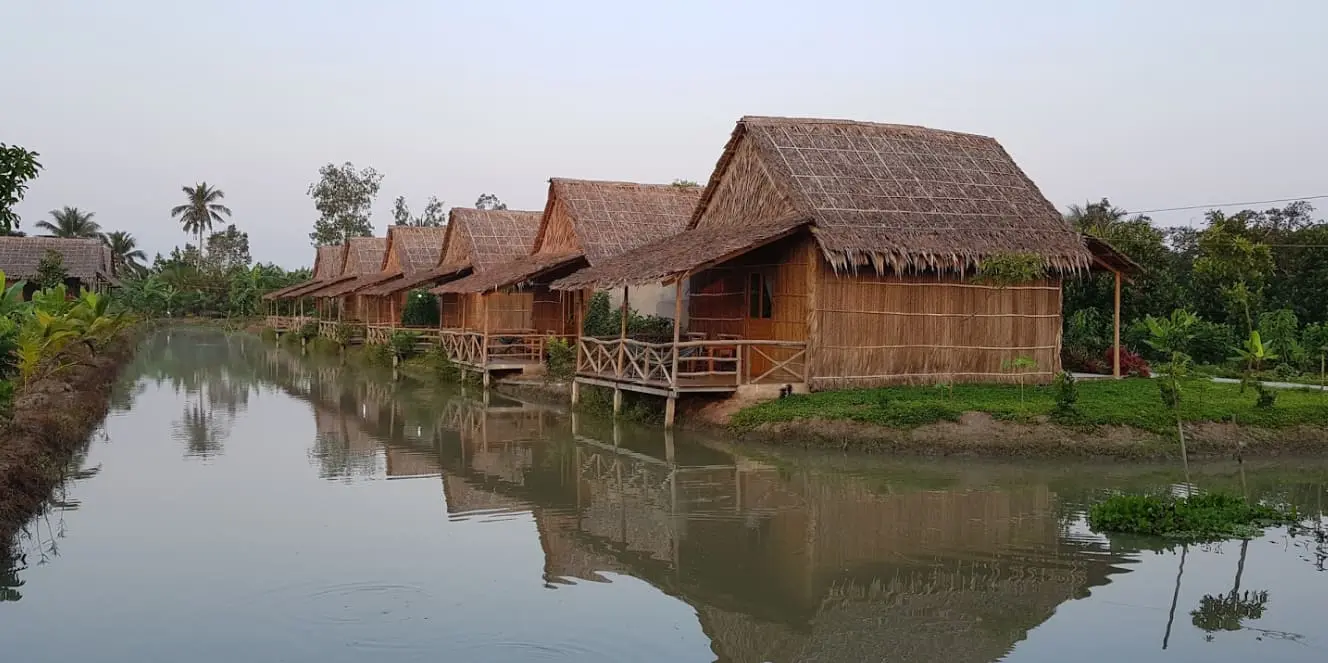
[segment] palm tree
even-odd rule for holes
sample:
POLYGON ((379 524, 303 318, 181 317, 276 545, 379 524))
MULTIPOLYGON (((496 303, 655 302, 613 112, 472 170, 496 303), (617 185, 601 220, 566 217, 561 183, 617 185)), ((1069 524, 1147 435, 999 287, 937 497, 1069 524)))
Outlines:
POLYGON ((53 210, 49 212, 54 222, 42 220, 36 223, 34 227, 47 231, 49 236, 65 238, 97 238, 100 233, 100 225, 92 220, 94 213, 81 210, 75 207, 66 206, 59 210, 53 210))
POLYGON ((226 196, 222 190, 210 186, 205 182, 201 182, 192 187, 187 186, 181 187, 188 200, 187 204, 176 206, 171 211, 172 218, 178 217, 185 232, 197 235, 199 240, 198 246, 200 258, 203 252, 203 233, 212 229, 214 223, 223 223, 222 215, 229 218, 232 214, 231 210, 219 202, 226 196))
POLYGON ((136 240, 130 233, 123 231, 115 231, 103 235, 104 242, 111 250, 113 260, 116 273, 126 275, 139 273, 143 268, 141 261, 146 261, 145 252, 137 248, 136 240))

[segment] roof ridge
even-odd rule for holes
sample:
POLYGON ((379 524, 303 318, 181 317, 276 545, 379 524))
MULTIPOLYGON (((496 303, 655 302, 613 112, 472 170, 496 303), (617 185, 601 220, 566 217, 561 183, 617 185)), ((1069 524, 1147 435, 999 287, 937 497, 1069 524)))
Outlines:
POLYGON ((608 185, 627 186, 646 188, 679 189, 685 191, 692 188, 699 188, 700 184, 696 187, 684 186, 671 183, 656 183, 636 182, 617 180, 602 180, 574 178, 550 177, 550 183, 578 183, 608 185))
POLYGON ((914 124, 878 122, 846 119, 799 117, 744 115, 738 123, 757 125, 800 124, 849 126, 861 126, 885 129, 898 129, 921 131, 935 134, 948 135, 971 138, 978 138, 995 141, 994 137, 984 134, 943 129, 914 124))

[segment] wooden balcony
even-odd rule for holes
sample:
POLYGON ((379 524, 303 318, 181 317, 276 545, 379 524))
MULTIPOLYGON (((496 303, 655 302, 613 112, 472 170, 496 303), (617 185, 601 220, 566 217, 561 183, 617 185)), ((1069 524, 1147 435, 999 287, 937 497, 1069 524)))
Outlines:
POLYGON ((670 397, 683 393, 734 392, 739 386, 751 384, 797 384, 806 382, 806 344, 801 342, 739 339, 681 341, 677 343, 651 343, 629 339, 584 337, 579 340, 576 375, 578 382, 670 397))

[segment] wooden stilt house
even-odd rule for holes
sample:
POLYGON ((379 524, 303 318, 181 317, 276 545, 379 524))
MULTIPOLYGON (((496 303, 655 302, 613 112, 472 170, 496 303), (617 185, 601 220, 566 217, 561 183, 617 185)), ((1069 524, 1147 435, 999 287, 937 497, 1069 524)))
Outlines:
MULTIPOLYGON (((440 315, 440 344, 451 358, 465 368, 482 371, 486 381, 491 371, 520 370, 537 360, 543 337, 535 333, 532 326, 533 300, 528 293, 467 293, 443 292, 436 288, 429 291, 438 296, 440 315)), ((406 287, 419 287, 424 284, 445 283, 476 274, 482 274, 529 253, 540 223, 541 212, 506 210, 482 210, 470 208, 453 208, 449 214, 448 230, 439 264, 432 272, 402 282, 406 287)))
POLYGON ((740 120, 684 232, 639 248, 555 282, 555 289, 579 290, 659 282, 674 283, 680 296, 689 284, 687 327, 675 326, 673 343, 650 344, 582 339, 578 354, 578 381, 665 395, 670 402, 685 391, 731 391, 748 384, 786 385, 796 389, 824 389, 925 382, 1048 380, 1060 369, 1061 280, 1100 267, 1121 271, 1095 254, 993 138, 918 127, 832 120, 749 117, 740 120), (983 264, 999 257, 1036 264, 1036 274, 1020 283, 990 282, 974 277, 983 264))
POLYGON ((700 196, 700 187, 554 178, 550 181, 548 197, 531 254, 444 284, 433 291, 443 296, 478 296, 530 303, 530 316, 520 324, 543 340, 549 337, 577 338, 580 334, 579 312, 582 307, 574 294, 550 289, 549 284, 580 269, 603 263, 635 247, 678 233, 684 228, 700 196))
POLYGON ((415 287, 414 278, 432 273, 439 261, 447 232, 447 227, 390 226, 388 230, 386 247, 380 272, 361 278, 352 293, 357 300, 356 307, 369 327, 368 333, 371 340, 385 341, 391 330, 401 326, 401 317, 407 293, 415 287))
POLYGON ((279 330, 297 328, 306 322, 312 310, 306 310, 304 302, 307 294, 324 286, 339 276, 344 265, 345 246, 340 244, 317 246, 312 276, 310 280, 265 294, 262 298, 269 303, 268 316, 268 327, 279 330))
POLYGON ((380 272, 387 243, 386 238, 372 237, 354 237, 347 241, 339 274, 324 285, 302 294, 318 302, 324 318, 345 322, 364 323, 363 312, 357 309, 353 290, 380 272))

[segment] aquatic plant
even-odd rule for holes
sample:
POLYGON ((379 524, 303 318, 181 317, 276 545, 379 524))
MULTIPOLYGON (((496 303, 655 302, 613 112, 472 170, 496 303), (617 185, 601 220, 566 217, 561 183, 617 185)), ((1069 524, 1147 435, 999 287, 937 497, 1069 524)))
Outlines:
POLYGON ((1222 493, 1207 493, 1178 498, 1168 495, 1113 495, 1089 509, 1089 524, 1095 531, 1102 532, 1159 536, 1190 540, 1216 540, 1228 538, 1251 538, 1259 535, 1264 527, 1298 522, 1295 512, 1268 505, 1247 503, 1243 497, 1222 493))

